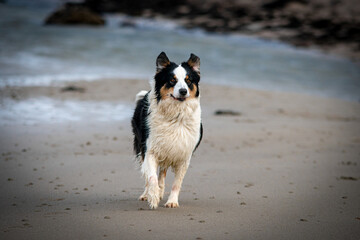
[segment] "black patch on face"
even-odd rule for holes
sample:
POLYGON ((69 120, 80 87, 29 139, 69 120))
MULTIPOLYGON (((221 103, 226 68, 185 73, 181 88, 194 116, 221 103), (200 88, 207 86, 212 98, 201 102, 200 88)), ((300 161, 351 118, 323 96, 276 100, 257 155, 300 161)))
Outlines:
POLYGON ((148 97, 149 93, 147 93, 144 97, 144 98, 138 101, 131 123, 132 125, 132 129, 134 136, 134 151, 137 155, 141 154, 143 161, 145 158, 145 154, 147 149, 146 142, 147 139, 149 135, 149 127, 147 122, 149 105, 149 101, 148 97))
POLYGON ((200 75, 195 71, 191 68, 187 62, 183 62, 181 65, 186 71, 188 76, 191 83, 192 84, 189 84, 187 83, 190 90, 193 90, 195 84, 197 91, 195 96, 198 97, 199 95, 199 87, 200 75))
POLYGON ((174 73, 173 72, 176 67, 178 67, 178 65, 172 62, 168 65, 168 66, 164 68, 159 72, 155 75, 155 92, 157 100, 158 103, 161 99, 161 95, 160 91, 163 86, 164 86, 167 88, 175 87, 173 86, 177 83, 171 83, 171 79, 175 78, 174 77, 174 73))

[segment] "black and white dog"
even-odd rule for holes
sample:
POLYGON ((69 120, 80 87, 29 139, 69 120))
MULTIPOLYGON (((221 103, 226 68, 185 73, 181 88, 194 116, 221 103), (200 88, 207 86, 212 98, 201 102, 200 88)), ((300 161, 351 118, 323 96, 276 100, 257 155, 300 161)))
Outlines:
POLYGON ((141 91, 136 96, 136 108, 132 120, 132 125, 134 136, 134 151, 141 164, 141 171, 145 179, 145 190, 139 199, 143 201, 148 201, 150 208, 154 209, 158 207, 159 201, 164 197, 165 179, 167 170, 170 166, 175 174, 175 178, 168 201, 164 205, 169 208, 175 208, 179 206, 178 198, 183 179, 190 163, 191 156, 199 144, 202 138, 202 130, 200 100, 199 86, 200 76, 200 59, 192 53, 189 60, 178 65, 170 61, 163 51, 158 57, 156 61, 156 71, 155 80, 151 85, 151 91, 141 91), (159 167, 159 176, 156 174, 159 167))

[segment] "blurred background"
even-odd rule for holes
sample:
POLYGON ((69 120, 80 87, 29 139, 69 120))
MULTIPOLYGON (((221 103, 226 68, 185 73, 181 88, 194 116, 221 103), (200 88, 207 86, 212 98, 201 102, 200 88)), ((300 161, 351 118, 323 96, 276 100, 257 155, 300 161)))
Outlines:
POLYGON ((161 0, 148 1, 142 0, 87 0, 83 1, 43 0, 28 1, 24 0, 2 0, 0 4, 0 87, 15 85, 40 85, 71 80, 92 80, 104 78, 123 78, 152 79, 155 68, 155 60, 160 51, 165 51, 171 60, 178 63, 187 59, 191 51, 201 57, 202 81, 213 84, 232 85, 248 88, 282 91, 298 92, 328 97, 334 97, 352 101, 360 101, 360 70, 359 66, 360 48, 360 14, 359 5, 356 0, 226 0, 180 0, 171 1, 161 0))

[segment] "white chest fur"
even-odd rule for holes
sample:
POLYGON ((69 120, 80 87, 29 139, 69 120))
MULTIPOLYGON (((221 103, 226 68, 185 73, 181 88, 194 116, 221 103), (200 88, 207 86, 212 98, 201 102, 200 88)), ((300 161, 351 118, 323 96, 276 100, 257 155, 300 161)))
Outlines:
POLYGON ((149 122, 150 132, 147 144, 149 153, 154 155, 160 165, 164 165, 168 167, 184 163, 189 164, 190 158, 199 140, 200 135, 201 113, 200 103, 199 99, 189 99, 184 102, 180 102, 170 98, 157 103, 155 99, 150 101, 150 109, 149 122))

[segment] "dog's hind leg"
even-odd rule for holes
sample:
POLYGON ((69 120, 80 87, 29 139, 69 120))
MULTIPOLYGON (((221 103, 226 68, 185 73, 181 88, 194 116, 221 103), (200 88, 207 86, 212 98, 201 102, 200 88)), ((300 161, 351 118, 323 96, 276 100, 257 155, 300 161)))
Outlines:
POLYGON ((170 208, 175 208, 179 207, 178 198, 182 183, 184 177, 186 173, 188 166, 188 164, 185 164, 175 167, 175 177, 174 182, 172 186, 171 192, 167 202, 166 201, 165 207, 170 208))
POLYGON ((158 182, 160 190, 160 200, 163 199, 165 188, 165 180, 166 176, 167 168, 164 168, 160 167, 159 174, 158 182))
POLYGON ((156 209, 158 206, 160 199, 160 189, 158 183, 157 170, 158 164, 155 157, 151 154, 147 154, 142 165, 142 169, 141 170, 143 174, 148 182, 147 195, 147 200, 151 209, 156 209))

